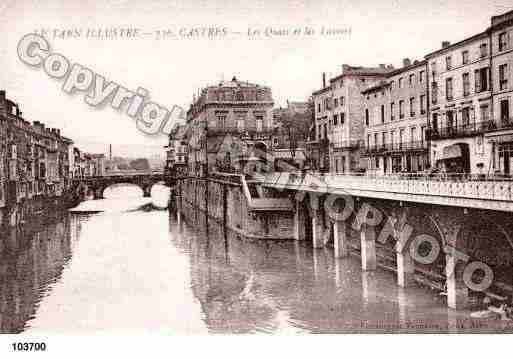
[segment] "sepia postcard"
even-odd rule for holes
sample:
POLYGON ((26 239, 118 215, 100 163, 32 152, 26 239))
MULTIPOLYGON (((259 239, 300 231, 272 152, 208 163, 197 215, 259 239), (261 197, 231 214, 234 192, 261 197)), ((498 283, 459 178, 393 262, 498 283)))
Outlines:
MULTIPOLYGON (((184 335, 187 347, 202 347, 209 356, 210 343, 225 349, 224 336, 240 338, 238 354, 248 351, 245 340, 269 334, 287 337, 280 350, 297 346, 294 337, 323 337, 340 346, 361 343, 353 355, 380 356, 380 347, 359 342, 372 336, 347 334, 395 334, 387 340, 405 342, 403 334, 432 334, 433 347, 444 352, 443 334, 486 334, 493 338, 513 333, 513 3, 504 0, 438 1, 257 0, 244 3, 227 0, 1 0, 0 7, 0 334, 0 351, 14 357, 20 352, 57 355, 58 348, 79 351, 80 338, 124 336, 122 345, 130 354, 131 346, 158 338, 165 347, 184 335)), ((88 346, 100 354, 109 343, 88 346)))

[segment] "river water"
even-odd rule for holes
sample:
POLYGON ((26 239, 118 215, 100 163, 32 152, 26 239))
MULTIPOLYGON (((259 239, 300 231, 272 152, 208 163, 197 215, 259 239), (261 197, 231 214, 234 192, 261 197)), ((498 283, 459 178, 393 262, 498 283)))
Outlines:
POLYGON ((396 287, 394 274, 384 271, 362 272, 358 257, 334 261, 331 249, 313 250, 309 244, 289 241, 247 241, 228 231, 199 211, 190 208, 179 214, 160 209, 167 203, 168 191, 155 185, 152 199, 144 198, 136 187, 121 186, 106 191, 107 200, 85 201, 72 211, 29 229, 15 230, 2 234, 0 246, 0 333, 42 333, 148 332, 170 334, 235 333, 452 332, 494 332, 511 331, 511 327, 503 322, 470 320, 468 312, 447 309, 444 297, 429 289, 417 287, 405 290, 396 287))

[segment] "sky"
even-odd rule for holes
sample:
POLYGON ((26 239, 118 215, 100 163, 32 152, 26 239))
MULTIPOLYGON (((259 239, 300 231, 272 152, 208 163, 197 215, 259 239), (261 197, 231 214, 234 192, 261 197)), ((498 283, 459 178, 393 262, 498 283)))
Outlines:
POLYGON ((44 122, 47 126, 60 128, 62 134, 73 139, 76 145, 86 151, 108 153, 108 144, 112 144, 114 155, 134 157, 165 153, 166 136, 146 135, 137 129, 135 121, 123 112, 108 107, 94 108, 84 102, 84 93, 67 94, 61 90, 63 80, 52 79, 41 69, 31 68, 20 61, 16 53, 17 44, 25 34, 42 30, 81 30, 83 36, 66 38, 47 36, 52 51, 62 54, 73 63, 78 63, 134 91, 139 87, 147 88, 151 100, 169 109, 176 105, 186 109, 200 88, 233 78, 271 87, 276 106, 284 106, 287 100, 303 101, 322 85, 322 72, 334 76, 340 73, 342 64, 373 66, 383 63, 399 67, 403 58, 422 59, 424 55, 439 48, 444 40, 455 42, 484 30, 490 24, 490 17, 513 9, 513 0, 484 1, 480 0, 466 1, 364 0, 360 1, 330 0, 265 0, 246 2, 227 0, 43 0, 1 0, 0 8, 0 88, 7 90, 7 97, 20 104, 25 119, 44 122), (135 38, 98 39, 84 36, 88 29, 106 29, 138 28, 142 35, 135 38), (214 38, 182 36, 180 32, 199 27, 226 28, 228 35, 214 38), (350 33, 335 35, 320 34, 322 27, 333 29, 350 29, 350 33), (171 31, 175 36, 157 37, 165 31, 171 31), (316 33, 305 35, 305 27, 313 29, 316 33), (272 36, 266 36, 265 29, 273 28, 272 36), (300 35, 291 35, 293 29, 301 29, 300 35))

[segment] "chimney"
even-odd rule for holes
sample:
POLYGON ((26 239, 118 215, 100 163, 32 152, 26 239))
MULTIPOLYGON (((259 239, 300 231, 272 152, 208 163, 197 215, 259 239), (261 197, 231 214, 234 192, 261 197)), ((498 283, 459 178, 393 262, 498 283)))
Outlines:
POLYGON ((409 58, 404 58, 403 61, 403 66, 406 67, 410 66, 411 64, 411 62, 409 58))
POLYGON ((450 42, 448 41, 443 41, 442 44, 442 49, 446 48, 450 46, 450 42))
POLYGON ((60 138, 60 129, 56 129, 56 133, 60 138))
POLYGON ((326 74, 324 71, 322 74, 322 87, 325 88, 326 86, 326 74))
POLYGON ((342 64, 342 72, 344 73, 350 71, 351 67, 350 65, 346 64, 342 64))
POLYGON ((17 104, 15 105, 16 111, 16 116, 19 117, 20 115, 20 111, 18 105, 17 104))
POLYGON ((0 90, 0 101, 1 103, 5 102, 6 98, 6 91, 4 90, 0 90))

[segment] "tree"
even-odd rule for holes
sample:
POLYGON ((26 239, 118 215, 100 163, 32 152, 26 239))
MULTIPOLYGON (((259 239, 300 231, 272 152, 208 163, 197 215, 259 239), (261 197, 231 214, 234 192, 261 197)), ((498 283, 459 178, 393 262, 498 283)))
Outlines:
POLYGON ((309 110, 305 112, 299 112, 285 111, 281 116, 279 120, 282 126, 282 128, 287 138, 287 143, 294 161, 296 152, 301 142, 303 142, 307 140, 310 125, 311 117, 310 111, 309 110))
POLYGON ((130 167, 131 167, 135 170, 141 170, 139 171, 145 170, 149 170, 150 168, 149 162, 148 159, 144 158, 138 158, 129 162, 130 167))

